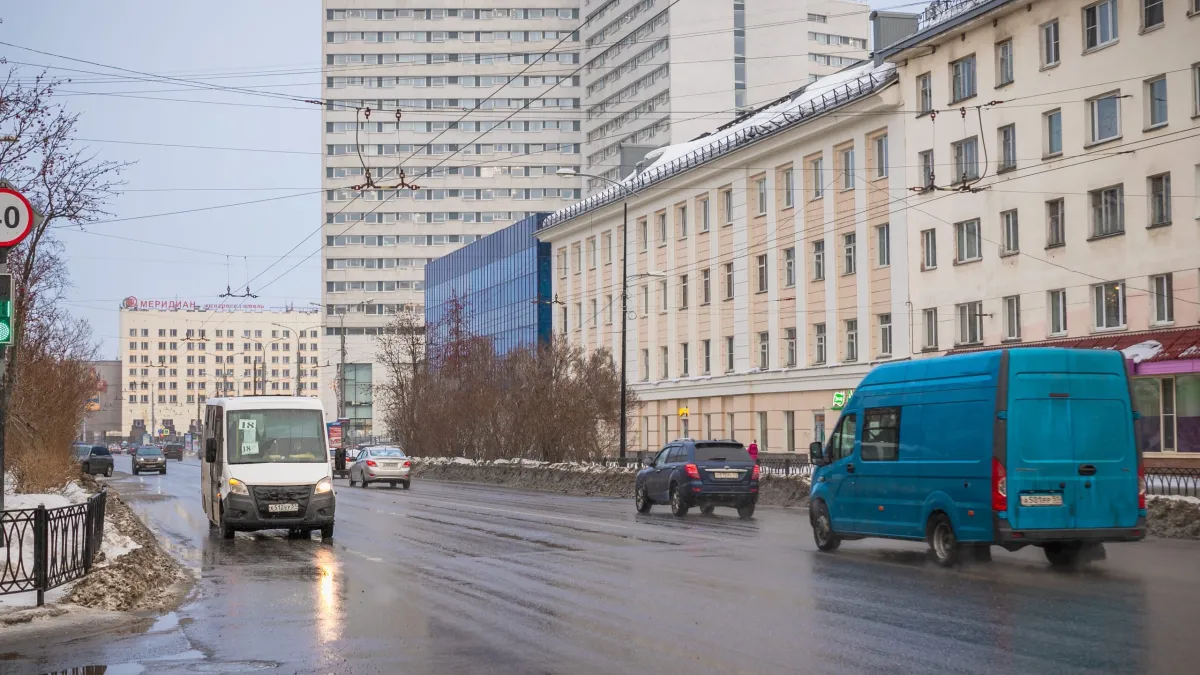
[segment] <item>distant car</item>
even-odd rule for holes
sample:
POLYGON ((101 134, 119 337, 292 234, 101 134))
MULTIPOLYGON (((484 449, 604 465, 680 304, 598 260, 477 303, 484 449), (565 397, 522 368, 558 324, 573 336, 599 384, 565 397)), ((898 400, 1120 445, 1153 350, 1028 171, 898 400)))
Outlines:
POLYGON ((742 444, 736 441, 727 441, 680 439, 663 448, 637 475, 635 481, 635 505, 639 513, 648 513, 654 503, 670 505, 673 514, 678 517, 684 517, 692 506, 698 506, 703 514, 711 516, 716 506, 730 506, 736 508, 740 518, 748 519, 753 516, 758 496, 759 467, 742 444))
POLYGON ((163 449, 163 453, 166 459, 174 459, 182 462, 184 446, 182 444, 174 443, 169 443, 164 445, 163 449))
POLYGON ((76 444, 74 447, 82 472, 90 475, 101 474, 107 477, 111 477, 113 470, 113 457, 107 448, 101 445, 76 444))
POLYGON ((146 471, 155 471, 161 474, 167 474, 166 459, 161 449, 155 446, 140 446, 133 458, 133 474, 136 475, 146 471))
POLYGON ((394 489, 398 483, 408 490, 412 484, 410 475, 412 462, 400 448, 388 446, 369 446, 361 450, 350 468, 349 477, 350 486, 354 486, 357 481, 364 489, 371 483, 389 483, 394 489))

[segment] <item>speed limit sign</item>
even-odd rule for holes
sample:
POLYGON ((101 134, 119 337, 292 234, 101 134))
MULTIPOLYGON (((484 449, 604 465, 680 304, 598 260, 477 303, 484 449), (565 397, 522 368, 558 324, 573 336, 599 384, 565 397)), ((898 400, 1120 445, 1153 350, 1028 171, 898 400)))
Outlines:
POLYGON ((34 221, 34 211, 31 204, 20 192, 8 187, 0 187, 0 247, 11 247, 21 242, 31 231, 34 221))

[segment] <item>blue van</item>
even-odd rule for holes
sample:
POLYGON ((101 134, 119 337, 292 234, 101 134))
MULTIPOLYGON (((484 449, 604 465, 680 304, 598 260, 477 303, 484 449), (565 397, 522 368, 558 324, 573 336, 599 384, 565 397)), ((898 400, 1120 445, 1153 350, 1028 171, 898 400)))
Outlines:
POLYGON ((962 552, 986 561, 994 544, 1012 551, 1031 545, 1042 547, 1052 566, 1104 558, 1102 542, 1143 540, 1146 531, 1145 484, 1142 456, 1135 439, 1130 383, 1122 354, 1116 351, 1049 348, 1016 348, 882 365, 869 372, 851 397, 825 447, 813 442, 810 451, 816 468, 812 477, 810 518, 818 549, 835 550, 842 541, 874 536, 928 542, 933 558, 944 567, 955 564, 962 552))

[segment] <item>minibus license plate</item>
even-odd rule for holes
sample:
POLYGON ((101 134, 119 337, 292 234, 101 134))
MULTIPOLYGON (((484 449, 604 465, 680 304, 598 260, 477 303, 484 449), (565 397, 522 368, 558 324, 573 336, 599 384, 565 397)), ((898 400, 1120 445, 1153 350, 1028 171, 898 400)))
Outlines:
POLYGON ((1060 506, 1063 504, 1062 495, 1056 494, 1039 494, 1035 495, 1020 495, 1020 504, 1023 506, 1060 506))
POLYGON ((277 503, 277 504, 268 504, 268 511, 273 513, 288 512, 295 512, 299 510, 299 504, 295 503, 277 503))
POLYGON ((736 472, 714 472, 714 477, 718 479, 737 479, 740 475, 736 472))

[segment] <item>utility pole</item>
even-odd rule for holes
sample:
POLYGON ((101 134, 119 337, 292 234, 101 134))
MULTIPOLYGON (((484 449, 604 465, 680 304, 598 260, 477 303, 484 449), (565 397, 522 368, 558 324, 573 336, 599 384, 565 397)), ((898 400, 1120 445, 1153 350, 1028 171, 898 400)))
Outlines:
POLYGON ((346 396, 344 391, 342 391, 345 383, 346 349, 346 338, 344 321, 345 317, 345 313, 341 313, 340 318, 341 327, 339 331, 340 335, 340 357, 339 366, 337 372, 337 385, 336 390, 338 393, 337 410, 338 420, 345 419, 345 402, 346 396))

